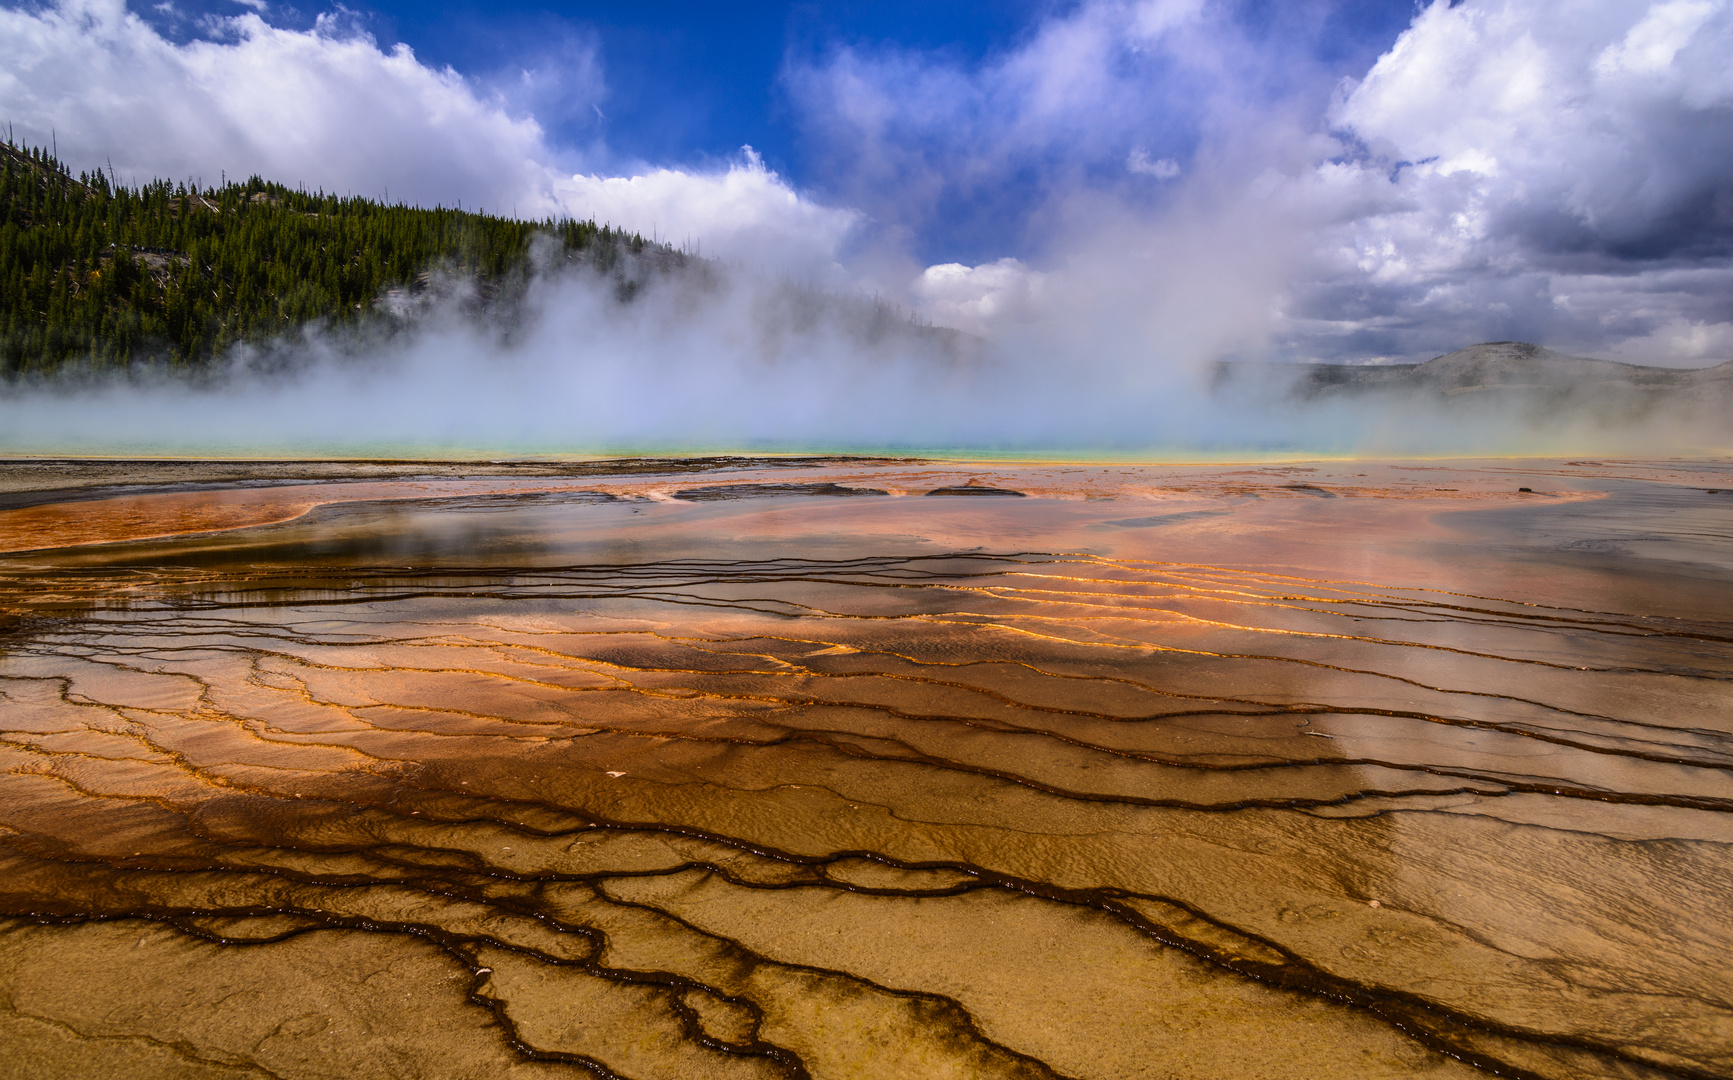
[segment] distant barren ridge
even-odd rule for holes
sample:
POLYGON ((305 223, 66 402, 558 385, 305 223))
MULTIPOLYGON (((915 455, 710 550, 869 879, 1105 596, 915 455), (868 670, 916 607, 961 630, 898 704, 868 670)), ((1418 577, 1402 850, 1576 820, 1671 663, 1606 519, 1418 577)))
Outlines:
POLYGON ((1669 399, 1679 395, 1717 395, 1733 401, 1733 362, 1697 369, 1654 367, 1567 355, 1536 345, 1517 342, 1493 342, 1470 346, 1419 364, 1357 365, 1222 362, 1216 365, 1214 383, 1216 391, 1285 391, 1288 397, 1304 399, 1374 392, 1416 393, 1474 400, 1505 397, 1669 399))

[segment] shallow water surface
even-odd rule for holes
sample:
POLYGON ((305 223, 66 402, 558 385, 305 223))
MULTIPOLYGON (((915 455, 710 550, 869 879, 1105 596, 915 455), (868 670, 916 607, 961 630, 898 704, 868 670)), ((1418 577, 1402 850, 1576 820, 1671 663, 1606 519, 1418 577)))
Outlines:
POLYGON ((531 1077, 1715 1077, 1733 1070, 1733 470, 1724 462, 1499 462, 1194 467, 860 463, 686 474, 328 484, 118 496, 0 510, 0 985, 3 1076, 531 1077), (924 494, 973 487, 1020 492, 1024 498, 924 494))

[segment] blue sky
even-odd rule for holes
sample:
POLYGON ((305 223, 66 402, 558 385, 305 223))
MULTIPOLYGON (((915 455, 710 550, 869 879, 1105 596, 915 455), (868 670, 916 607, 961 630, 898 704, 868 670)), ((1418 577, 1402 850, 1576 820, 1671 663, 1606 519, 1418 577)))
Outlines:
POLYGON ((75 169, 112 163, 123 178, 267 175, 291 184, 528 216, 569 213, 655 234, 759 272, 887 298, 933 320, 1001 340, 1043 341, 1053 355, 1120 355, 1127 370, 1229 357, 1370 362, 1423 359, 1478 340, 1525 339, 1584 354, 1654 363, 1709 364, 1733 353, 1733 0, 1300 0, 1073 0, 1069 3, 491 4, 445 1, 361 6, 306 0, 0 0, 0 115, 28 139, 57 142, 75 169))
MULTIPOLYGON (((973 59, 1005 46, 1027 27, 1036 5, 1029 3, 933 3, 740 4, 616 3, 551 4, 397 3, 371 8, 382 35, 406 41, 428 60, 472 71, 487 71, 549 33, 593 38, 599 46, 609 85, 605 133, 617 151, 649 161, 695 162, 733 154, 743 143, 755 146, 773 167, 798 175, 800 148, 779 79, 787 57, 822 52, 838 42, 885 43, 951 52, 973 59)), ((561 133, 580 140, 593 134, 585 117, 561 133)))
MULTIPOLYGON (((557 62, 560 48, 595 47, 605 68, 608 86, 604 121, 589 109, 547 119, 554 137, 581 144, 594 139, 602 126, 613 148, 646 161, 694 163, 734 154, 744 144, 755 146, 776 169, 797 169, 801 151, 779 78, 789 58, 820 55, 839 44, 898 45, 974 60, 1012 44, 1049 5, 1024 0, 942 3, 888 2, 715 4, 636 2, 498 3, 434 0, 424 3, 343 4, 355 23, 385 43, 407 43, 423 61, 483 77, 526 57, 557 62)), ((199 0, 171 5, 128 0, 128 8, 167 34, 183 40, 201 34, 200 16, 231 16, 243 8, 230 0, 199 0)), ((330 7, 280 4, 269 7, 267 17, 276 25, 306 27, 330 7)), ((1405 24, 1412 5, 1385 4, 1400 13, 1390 37, 1405 24)))
MULTIPOLYGON (((721 4, 629 2, 542 4, 438 2, 357 6, 382 39, 406 41, 425 59, 466 71, 488 71, 547 36, 593 37, 599 45, 609 82, 608 138, 619 151, 651 161, 694 161, 731 154, 742 144, 752 144, 772 166, 799 177, 806 158, 780 79, 787 64, 818 61, 838 47, 920 49, 972 64, 1013 47, 1042 20, 1073 6, 1027 0, 923 2, 917 0, 721 4)), ((1416 9, 1413 0, 1362 0, 1321 9, 1328 28, 1308 43, 1324 61, 1350 76, 1363 71, 1411 21, 1416 9)), ((1243 4, 1237 14, 1250 26, 1269 26, 1279 10, 1301 5, 1243 4)), ((580 121, 562 133, 577 140, 594 134, 580 121)))

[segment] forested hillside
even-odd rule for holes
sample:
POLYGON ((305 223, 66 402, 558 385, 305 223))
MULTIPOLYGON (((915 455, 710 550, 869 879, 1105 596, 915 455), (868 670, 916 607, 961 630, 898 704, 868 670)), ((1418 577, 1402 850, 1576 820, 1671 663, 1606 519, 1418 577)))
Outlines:
POLYGON ((154 360, 189 368, 207 364, 237 342, 261 342, 313 321, 342 325, 368 319, 390 289, 416 290, 436 270, 476 276, 489 296, 525 278, 533 238, 546 234, 569 256, 607 270, 628 254, 650 254, 661 264, 685 262, 681 253, 594 223, 565 220, 527 222, 463 211, 387 205, 367 199, 295 191, 258 177, 214 188, 160 180, 129 189, 99 172, 74 176, 47 151, 0 144, 0 378, 50 374, 70 367, 112 369, 154 360))

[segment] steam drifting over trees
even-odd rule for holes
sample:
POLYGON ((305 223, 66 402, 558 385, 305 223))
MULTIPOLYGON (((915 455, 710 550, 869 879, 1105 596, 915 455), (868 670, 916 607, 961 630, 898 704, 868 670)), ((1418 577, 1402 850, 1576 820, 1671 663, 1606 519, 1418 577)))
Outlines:
POLYGON ((531 222, 441 207, 422 209, 349 196, 293 190, 259 177, 215 187, 158 179, 130 189, 99 170, 74 176, 49 151, 7 143, 0 145, 0 377, 47 376, 70 369, 104 371, 157 362, 192 371, 208 366, 236 343, 263 343, 307 324, 353 325, 373 319, 392 290, 417 291, 438 270, 474 277, 487 297, 524 281, 532 270, 531 249, 538 235, 550 238, 553 251, 606 272, 627 255, 650 255, 663 264, 684 264, 686 256, 670 248, 594 222, 563 219, 531 222))

